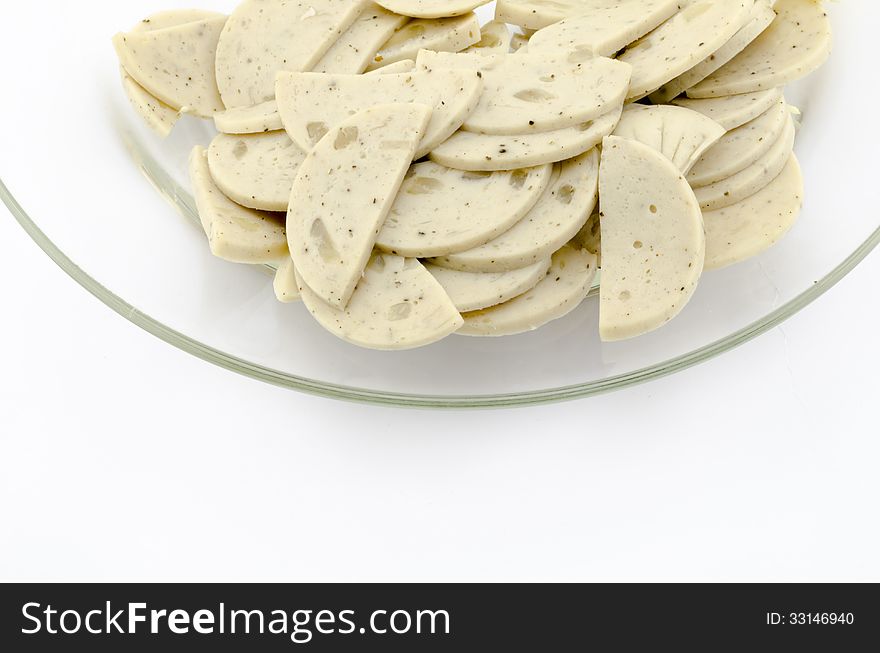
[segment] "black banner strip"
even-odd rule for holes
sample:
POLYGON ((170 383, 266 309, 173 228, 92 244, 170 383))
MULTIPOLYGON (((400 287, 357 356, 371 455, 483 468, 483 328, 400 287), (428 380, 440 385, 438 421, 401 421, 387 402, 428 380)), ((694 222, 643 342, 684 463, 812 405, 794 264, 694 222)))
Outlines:
POLYGON ((802 650, 863 650, 864 643, 877 643, 880 632, 880 595, 875 585, 0 585, 0 649, 17 653, 78 650, 103 651, 288 651, 469 651, 473 650, 548 651, 582 650, 603 643, 602 650, 650 650, 671 645, 674 650, 727 650, 734 646, 798 647, 802 650))

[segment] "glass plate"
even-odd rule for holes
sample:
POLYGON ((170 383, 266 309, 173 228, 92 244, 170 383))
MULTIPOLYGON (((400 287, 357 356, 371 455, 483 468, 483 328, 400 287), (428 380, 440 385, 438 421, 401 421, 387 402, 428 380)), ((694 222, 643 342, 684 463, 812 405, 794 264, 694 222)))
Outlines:
MULTIPOLYGON (((595 295, 567 318, 530 334, 498 340, 455 337, 423 350, 398 353, 369 352, 352 347, 323 331, 300 305, 280 305, 274 299, 270 277, 265 269, 232 265, 212 258, 196 223, 185 171, 189 148, 212 138, 210 124, 185 118, 169 140, 162 143, 139 122, 121 91, 111 36, 155 10, 187 6, 231 11, 236 1, 98 0, 46 0, 6 9, 0 48, 4 79, 3 146, 0 156, 0 194, 20 223, 49 256, 83 286, 118 313, 171 344, 222 367, 280 386, 340 399, 419 407, 491 407, 535 404, 585 397, 661 377, 719 355, 773 328, 820 296, 853 269, 880 242, 880 220, 875 199, 877 131, 862 102, 876 77, 872 59, 860 50, 874 39, 879 3, 829 4, 836 31, 836 49, 829 64, 816 75, 790 89, 787 98, 804 112, 797 150, 807 179, 807 203, 799 224, 782 243, 755 261, 707 275, 688 309, 665 329, 628 343, 601 344, 597 334, 598 307, 595 295)), ((485 19, 492 14, 491 6, 480 10, 485 19)))

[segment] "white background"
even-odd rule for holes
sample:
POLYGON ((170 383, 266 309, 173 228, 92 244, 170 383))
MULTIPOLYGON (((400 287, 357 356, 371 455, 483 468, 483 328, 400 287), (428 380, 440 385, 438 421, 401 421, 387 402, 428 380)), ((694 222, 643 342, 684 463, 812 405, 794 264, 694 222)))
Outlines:
POLYGON ((880 382, 880 252, 873 255, 832 291, 776 330, 730 353, 679 375, 608 396, 548 407, 491 412, 422 412, 344 404, 266 386, 196 360, 145 333, 112 312, 58 269, 0 206, 0 287, 4 304, 0 319, 0 581, 504 581, 797 580, 880 581, 880 382))
POLYGON ((3 369, 0 379, 0 580, 117 581, 317 581, 880 580, 878 507, 880 315, 877 287, 880 258, 876 253, 831 292, 778 329, 739 349, 680 375, 616 394, 562 405, 497 412, 421 412, 343 404, 269 387, 211 366, 160 342, 110 311, 54 266, 4 210, 0 215, 3 369))

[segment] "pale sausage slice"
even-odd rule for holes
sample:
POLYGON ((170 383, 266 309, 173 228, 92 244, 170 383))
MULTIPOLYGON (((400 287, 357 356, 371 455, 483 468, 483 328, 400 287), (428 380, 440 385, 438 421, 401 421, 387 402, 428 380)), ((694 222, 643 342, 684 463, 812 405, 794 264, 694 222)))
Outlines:
POLYGON ((703 99, 697 99, 681 98, 673 100, 672 104, 696 111, 710 118, 729 131, 741 126, 763 114, 782 98, 782 89, 778 88, 749 94, 703 99))
POLYGON ((283 71, 306 71, 311 69, 352 24, 367 4, 367 0, 244 0, 231 15, 217 46, 216 67, 217 83, 226 108, 249 107, 273 99, 276 73, 283 71))
POLYGON ((778 16, 767 30, 733 60, 696 86, 688 90, 688 96, 695 98, 715 97, 756 92, 786 85, 809 74, 821 66, 830 55, 833 40, 830 21, 821 3, 816 0, 779 0, 775 7, 778 16))
POLYGON ((176 9, 157 12, 138 22, 130 31, 133 33, 141 33, 174 27, 211 18, 220 18, 224 16, 222 13, 213 11, 198 9, 176 9))
POLYGON ((417 260, 379 254, 372 256, 345 310, 329 306, 304 283, 301 275, 297 275, 300 293, 306 306, 318 322, 328 331, 343 340, 361 347, 378 350, 403 350, 426 346, 443 339, 458 330, 462 323, 462 318, 444 289, 417 260))
POLYGON ((687 177, 692 186, 697 187, 708 185, 732 176, 760 159, 779 139, 782 135, 790 116, 789 107, 782 97, 771 109, 749 123, 727 133, 701 157, 687 177))
POLYGON ((395 13, 414 18, 431 19, 435 18, 454 17, 471 12, 479 6, 488 4, 489 0, 374 0, 378 4, 395 13))
POLYGON ((571 241, 572 245, 585 249, 593 254, 597 257, 597 265, 600 271, 602 267, 601 254, 601 232, 600 217, 597 213, 593 213, 585 225, 571 241))
POLYGON ((531 52, 553 52, 579 50, 587 51, 597 56, 612 56, 626 46, 652 31, 680 10, 680 0, 583 0, 576 16, 541 29, 533 35, 529 42, 531 52))
POLYGON ((368 261, 378 234, 395 199, 430 117, 431 108, 418 104, 376 105, 359 113, 330 130, 308 155, 293 184, 287 222, 288 235, 295 267, 305 283, 325 302, 340 309, 347 305, 368 261))
MULTIPOLYGON (((180 113, 154 96, 139 84, 121 66, 121 74, 124 90, 132 106, 150 128, 164 138, 168 137, 180 117, 180 113)), ((143 20, 131 29, 131 33, 140 33, 159 30, 205 19, 220 17, 219 13, 202 10, 172 10, 154 14, 143 20)))
POLYGON ((378 75, 397 74, 415 71, 415 58, 411 59, 405 59, 371 71, 364 74, 371 75, 378 75))
POLYGON ((229 134, 248 134, 282 130, 283 126, 276 101, 272 100, 250 107, 244 107, 225 110, 214 115, 214 123, 218 131, 229 134))
POLYGON ((600 331, 603 341, 618 341, 642 335, 665 325, 683 309, 695 291, 704 266, 705 236, 700 208, 692 190, 674 164, 654 149, 636 141, 612 136, 605 139, 600 170, 600 181, 602 273, 600 293, 600 331))
POLYGON ((803 204, 804 191, 802 174, 796 157, 791 155, 787 164, 780 175, 762 190, 741 202, 715 211, 704 211, 704 218, 707 236, 706 269, 717 269, 741 262, 760 254, 780 240, 796 222, 803 204))
MULTIPOLYGON (((260 133, 285 129, 278 108, 277 101, 273 99, 251 107, 242 107, 228 110, 215 114, 214 118, 215 126, 220 133, 239 134, 260 133)), ((408 72, 414 69, 415 63, 412 59, 392 64, 370 74, 395 74, 408 72)))
POLYGON ((408 22, 407 18, 394 13, 371 2, 350 27, 330 48, 313 68, 313 72, 359 74, 364 72, 382 46, 402 27, 408 22))
POLYGON ((519 26, 527 30, 539 30, 567 18, 578 15, 582 11, 587 0, 497 0, 495 19, 500 21, 519 26))
POLYGON ((294 265, 292 260, 288 255, 277 268, 273 283, 273 289, 279 302, 284 303, 292 303, 300 301, 302 299, 297 282, 294 265))
POLYGON ((551 165, 500 172, 463 172, 428 161, 414 165, 405 180, 377 239, 376 246, 384 251, 398 255, 419 258, 442 256, 481 245, 500 235, 522 219, 536 204, 550 183, 553 169, 551 165))
POLYGON ((523 54, 527 52, 530 36, 526 34, 515 33, 512 37, 510 49, 511 54, 519 53, 523 54))
POLYGON ((630 67, 607 57, 582 60, 578 54, 537 54, 480 56, 469 54, 437 53, 425 51, 419 53, 417 65, 420 70, 434 72, 439 69, 467 69, 481 72, 484 83, 484 90, 477 107, 464 122, 463 130, 485 134, 516 135, 556 130, 576 126, 605 115, 621 104, 626 94, 630 77, 630 67))
POLYGON ((224 109, 217 87, 213 64, 219 37, 227 20, 223 15, 158 30, 115 35, 113 42, 123 68, 135 81, 152 95, 175 110, 207 118, 224 109))
POLYGON ((669 81, 689 70, 719 49, 739 30, 747 23, 755 0, 689 0, 689 4, 665 23, 629 47, 618 59, 633 66, 631 87, 627 99, 639 99, 653 92, 669 81))
POLYGON ((597 148, 583 155, 555 166, 554 178, 542 197, 528 215, 506 232, 483 246, 436 259, 432 262, 444 267, 473 272, 500 272, 520 269, 550 256, 578 233, 596 206, 598 195, 599 154, 597 148))
POLYGON ((225 195, 237 203, 250 208, 268 211, 285 212, 288 208, 293 181, 307 154, 294 144, 284 130, 262 134, 242 135, 219 134, 211 143, 208 153, 208 160, 212 176, 216 184, 225 195))
POLYGON ((454 303, 459 312, 468 312, 481 310, 507 302, 531 290, 547 276, 552 260, 548 258, 523 269, 506 272, 485 273, 456 271, 430 264, 425 264, 428 270, 443 287, 454 303))
POLYGON ((463 170, 480 171, 506 170, 568 160, 591 150, 616 128, 621 115, 622 105, 609 113, 595 120, 561 130, 514 136, 498 136, 459 131, 430 153, 431 159, 443 165, 463 170))
POLYGON ((741 52, 765 30, 769 27, 774 20, 776 15, 771 6, 770 0, 757 0, 752 11, 752 19, 732 37, 726 44, 695 67, 664 85, 649 97, 656 104, 666 103, 675 98, 713 73, 730 61, 741 52))
POLYGON ((590 293, 597 269, 595 257, 587 251, 566 246, 553 255, 551 267, 544 279, 528 292, 505 303, 483 310, 464 314, 464 324, 457 333, 468 336, 497 337, 514 335, 533 331, 553 321, 563 318, 577 308, 590 293))
POLYGON ((715 210, 729 206, 747 198, 762 189, 778 176, 788 161, 794 145, 796 131, 793 120, 789 117, 782 135, 767 153, 750 166, 732 176, 712 184, 693 189, 703 210, 715 210))
POLYGON ((506 54, 510 52, 513 35, 507 25, 507 24, 496 21, 492 21, 481 27, 481 38, 479 42, 469 47, 463 51, 464 53, 487 54, 506 54))
POLYGON ((701 114, 683 108, 672 106, 646 106, 638 104, 631 104, 626 107, 620 122, 615 131, 615 135, 639 141, 655 149, 672 161, 682 173, 687 174, 703 154, 724 136, 725 130, 718 124, 701 114))
POLYGON ((381 48, 375 55, 367 69, 372 71, 402 60, 415 59, 420 50, 425 49, 435 51, 459 52, 481 41, 481 31, 479 21, 475 14, 471 13, 459 17, 430 20, 413 20, 396 32, 381 48))
POLYGON ((123 71, 122 78, 122 85, 131 105, 149 127, 162 138, 168 138, 180 117, 180 113, 154 96, 123 71))
POLYGON ((370 107, 391 102, 427 104, 433 108, 431 119, 414 158, 421 158, 453 134, 473 110, 479 100, 482 83, 475 71, 459 70, 440 70, 432 72, 405 73, 390 75, 336 75, 309 73, 285 73, 278 76, 277 84, 278 104, 284 126, 291 137, 306 152, 330 129, 355 113, 370 107))
POLYGON ((266 264, 273 263, 289 255, 283 215, 247 209, 231 201, 216 187, 211 176, 206 151, 201 147, 195 147, 190 158, 190 176, 199 216, 209 241, 212 253, 219 258, 236 263, 255 264, 266 264))

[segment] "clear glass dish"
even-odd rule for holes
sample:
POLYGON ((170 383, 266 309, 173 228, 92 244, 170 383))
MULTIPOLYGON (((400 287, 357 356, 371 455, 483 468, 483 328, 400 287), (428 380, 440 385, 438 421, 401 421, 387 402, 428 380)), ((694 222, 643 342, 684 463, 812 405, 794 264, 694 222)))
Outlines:
POLYGON ((602 344, 597 335, 597 302, 595 296, 567 318, 531 334, 496 340, 455 337, 423 350, 390 354, 356 349, 324 332, 301 306, 276 303, 267 270, 228 264, 212 258, 196 222, 185 170, 188 153, 193 144, 210 142, 212 126, 186 118, 168 141, 160 141, 139 122, 122 93, 110 37, 155 10, 187 6, 232 10, 236 0, 190 2, 93 0, 87 3, 47 0, 40 3, 20 3, 6 11, 1 46, 5 100, 0 111, 5 132, 0 157, 0 195, 18 221, 51 258, 83 286, 119 314, 171 344, 219 366, 273 384, 333 398, 403 406, 464 408, 527 405, 586 397, 662 377, 717 356, 777 326, 837 283, 880 243, 880 219, 875 201, 877 133, 861 102, 875 77, 872 60, 860 50, 876 36, 878 3, 828 3, 836 29, 836 47, 830 63, 816 75, 790 89, 787 98, 804 112, 797 150, 807 178, 807 204, 799 224, 783 242, 759 258, 740 266, 707 274, 689 308, 665 329, 628 343, 602 344))

